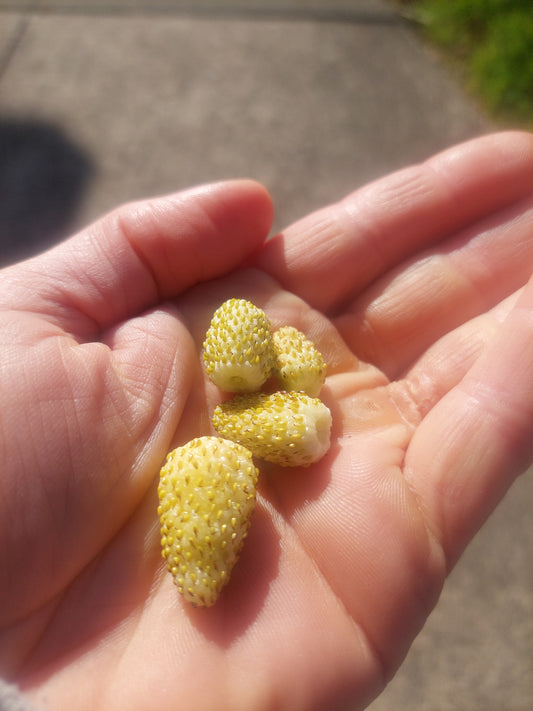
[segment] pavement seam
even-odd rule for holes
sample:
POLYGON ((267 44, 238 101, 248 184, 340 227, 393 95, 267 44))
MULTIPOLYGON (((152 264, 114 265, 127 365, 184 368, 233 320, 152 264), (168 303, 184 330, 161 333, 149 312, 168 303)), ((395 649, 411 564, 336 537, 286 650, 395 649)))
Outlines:
POLYGON ((15 54, 21 43, 29 24, 29 17, 25 14, 20 16, 13 33, 4 50, 0 55, 0 82, 1 82, 8 69, 15 54))
POLYGON ((245 7, 239 4, 222 7, 216 5, 198 6, 193 3, 185 3, 177 7, 172 3, 141 7, 126 6, 111 2, 104 7, 96 7, 86 3, 74 6, 50 6, 37 2, 28 2, 20 3, 5 1, 0 3, 0 15, 5 12, 22 11, 33 15, 62 16, 111 17, 115 16, 126 17, 186 16, 213 19, 228 19, 306 21, 345 23, 365 25, 399 25, 405 23, 405 18, 393 11, 347 10, 326 7, 318 8, 245 7))

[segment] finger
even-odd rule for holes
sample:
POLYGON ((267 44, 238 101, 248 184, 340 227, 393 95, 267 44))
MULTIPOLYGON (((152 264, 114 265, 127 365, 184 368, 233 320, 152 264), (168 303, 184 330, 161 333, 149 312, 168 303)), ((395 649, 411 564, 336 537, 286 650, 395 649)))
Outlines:
POLYGON ((345 314, 336 320, 336 324, 348 344, 359 357, 379 367, 392 379, 398 378, 434 341, 461 324, 490 309, 501 300, 527 282, 533 270, 533 204, 529 199, 498 213, 484 221, 399 266, 386 277, 377 281, 349 306, 345 314))
POLYGON ((489 214, 524 198, 533 189, 533 136, 524 133, 508 132, 480 138, 455 147, 435 156, 425 163, 402 170, 357 191, 340 202, 319 211, 301 220, 267 243, 258 258, 258 265, 270 273, 287 289, 296 293, 320 310, 333 310, 417 250, 427 248, 489 214))
POLYGON ((82 338, 88 338, 114 324, 181 292, 194 284, 223 274, 241 263, 267 236, 272 221, 272 203, 265 189, 252 181, 234 181, 200 187, 178 194, 123 206, 51 251, 5 271, 4 301, 9 306, 16 302, 17 308, 45 314, 69 332, 82 338))
POLYGON ((432 532, 443 548, 449 567, 453 565, 468 542, 503 496, 517 475, 524 471, 533 459, 533 300, 533 281, 530 281, 505 320, 497 335, 461 380, 426 416, 417 430, 407 451, 404 471, 408 482, 416 493, 432 532))

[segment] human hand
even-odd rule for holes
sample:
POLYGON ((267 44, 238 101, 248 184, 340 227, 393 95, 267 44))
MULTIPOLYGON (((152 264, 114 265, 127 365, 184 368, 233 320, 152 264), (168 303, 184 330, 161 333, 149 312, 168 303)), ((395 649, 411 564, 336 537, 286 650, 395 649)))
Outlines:
POLYGON ((456 147, 421 166, 388 177, 299 222, 260 248, 270 222, 270 202, 260 187, 241 182, 124 208, 47 254, 2 272, 2 446, 0 662, 42 708, 95 709, 328 708, 349 699, 353 708, 363 708, 391 677, 435 602, 446 575, 468 541, 532 456, 533 384, 533 256, 531 194, 533 183, 533 138, 520 134, 503 134, 456 147), (330 372, 322 396, 335 417, 331 451, 309 470, 264 470, 250 533, 231 581, 214 608, 196 611, 181 601, 160 557, 156 508, 157 472, 167 450, 209 430, 209 415, 219 395, 203 375, 198 349, 213 309, 229 296, 243 296, 264 307, 275 326, 288 322, 309 334, 327 359, 330 372), (236 269, 246 257, 255 269, 236 269))

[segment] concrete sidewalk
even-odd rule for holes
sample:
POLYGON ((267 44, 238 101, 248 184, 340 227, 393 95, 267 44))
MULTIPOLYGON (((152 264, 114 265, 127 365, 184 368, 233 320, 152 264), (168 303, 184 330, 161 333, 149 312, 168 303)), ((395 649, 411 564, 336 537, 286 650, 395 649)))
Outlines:
MULTIPOLYGON (((58 239, 121 202, 227 177, 253 177, 266 184, 275 199, 277 228, 379 176, 492 127, 386 0, 236 0, 232 1, 107 0, 0 0, 0 201, 0 259, 6 262, 58 239)), ((388 691, 371 706, 372 711, 525 711, 533 708, 532 496, 532 474, 518 482, 452 575, 440 603, 388 691)))
MULTIPOLYGON (((277 228, 341 196, 365 182, 462 139, 487 130, 487 124, 401 22, 391 6, 381 0, 327 2, 323 0, 200 2, 120 0, 81 2, 73 0, 0 0, 1 117, 4 123, 29 118, 39 123, 26 138, 39 144, 40 154, 48 131, 62 131, 53 144, 67 177, 55 180, 57 195, 48 190, 47 199, 53 202, 59 235, 126 200, 174 190, 214 179, 241 176, 259 178, 271 191, 275 200, 277 228), (17 6, 40 10, 12 12, 17 6)), ((44 184, 50 185, 47 153, 31 165, 33 190, 42 170, 44 184)), ((35 217, 26 232, 44 223, 35 217)), ((13 229, 24 230, 19 213, 13 229)))

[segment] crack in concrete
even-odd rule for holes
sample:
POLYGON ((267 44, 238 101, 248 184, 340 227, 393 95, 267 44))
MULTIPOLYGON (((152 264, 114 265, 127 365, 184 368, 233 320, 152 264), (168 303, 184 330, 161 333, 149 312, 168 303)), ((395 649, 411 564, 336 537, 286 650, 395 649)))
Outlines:
POLYGON ((15 54, 21 43, 29 24, 29 18, 26 14, 22 14, 19 19, 10 39, 9 39, 5 48, 0 54, 0 82, 1 82, 15 54))
POLYGON ((149 3, 141 1, 121 2, 114 0, 100 4, 35 1, 0 0, 0 12, 23 12, 38 15, 113 16, 150 16, 167 15, 200 17, 216 19, 275 19, 291 21, 308 21, 331 22, 372 25, 388 25, 403 24, 404 20, 400 14, 392 10, 366 9, 352 9, 341 6, 316 6, 298 7, 290 3, 282 4, 273 7, 267 3, 252 6, 242 2, 231 2, 223 3, 209 2, 200 4, 191 2, 155 2, 149 3))

